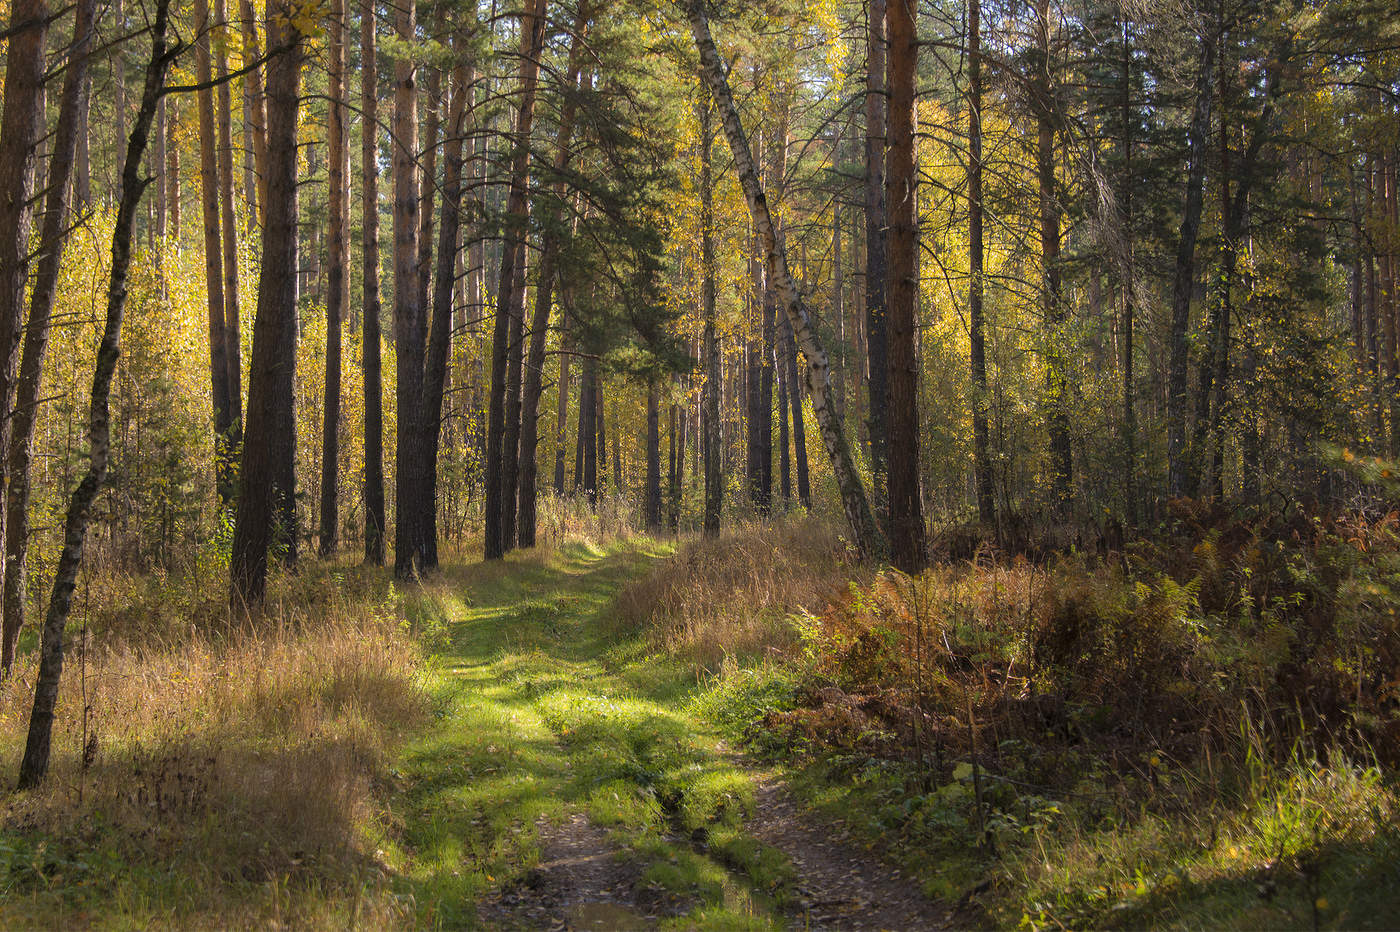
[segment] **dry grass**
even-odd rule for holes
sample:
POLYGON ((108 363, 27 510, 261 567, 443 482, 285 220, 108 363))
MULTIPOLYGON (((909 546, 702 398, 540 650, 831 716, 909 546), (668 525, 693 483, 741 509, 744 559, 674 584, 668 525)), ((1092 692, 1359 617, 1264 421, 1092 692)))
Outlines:
POLYGON ((622 495, 599 494, 596 506, 590 506, 586 497, 581 495, 558 496, 542 488, 537 505, 537 545, 546 548, 556 547, 567 541, 586 543, 600 546, 612 541, 625 540, 632 536, 640 523, 637 511, 632 502, 622 495))
MULTIPOLYGON (((80 593, 58 713, 50 778, 40 790, 10 797, 0 815, 0 841, 10 846, 8 892, 0 908, 0 926, 46 924, 90 895, 95 918, 120 913, 141 924, 263 924, 270 920, 344 926, 346 902, 364 919, 391 920, 396 908, 370 844, 377 788, 386 779, 397 740, 427 718, 418 653, 381 574, 343 567, 313 567, 300 577, 277 581, 267 616, 255 625, 232 626, 201 582, 176 595, 169 584, 105 578, 91 586, 104 597, 84 631, 80 593), (168 618, 171 603, 185 606, 189 621, 168 618)), ((16 774, 27 724, 35 667, 32 653, 0 691, 0 774, 16 774)))
POLYGON ((632 630, 645 629, 654 646, 686 657, 713 670, 727 657, 749 655, 770 649, 783 650, 793 646, 798 634, 793 615, 820 612, 853 581, 862 582, 867 576, 831 525, 809 517, 772 525, 731 529, 715 539, 695 538, 683 544, 675 555, 623 590, 618 600, 620 622, 632 630))

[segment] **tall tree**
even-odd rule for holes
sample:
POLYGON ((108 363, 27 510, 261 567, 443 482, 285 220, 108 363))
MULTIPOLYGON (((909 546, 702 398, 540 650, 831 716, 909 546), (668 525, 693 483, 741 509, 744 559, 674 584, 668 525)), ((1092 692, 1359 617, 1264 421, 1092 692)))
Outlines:
MULTIPOLYGON (((438 566, 437 543, 437 508, 438 462, 453 324, 453 299, 457 263, 462 186, 464 121, 473 77, 465 61, 459 61, 451 73, 447 114, 442 200, 442 218, 439 230, 438 253, 424 383, 424 487, 420 499, 424 565, 430 569, 438 566)), ((459 57, 463 54, 463 42, 453 43, 459 57)))
POLYGON ((231 457, 241 441, 242 427, 242 388, 241 333, 238 280, 239 276, 238 231, 234 210, 234 154, 231 129, 232 119, 228 57, 228 26, 225 0, 215 0, 216 60, 218 143, 218 180, 220 211, 220 242, 222 254, 223 284, 224 353, 228 370, 229 433, 228 442, 231 457))
POLYGON ((297 335, 296 308, 297 230, 297 129, 303 47, 297 18, 292 15, 291 0, 276 0, 269 6, 266 31, 269 47, 279 50, 267 66, 266 91, 267 115, 266 203, 261 241, 262 264, 253 329, 247 414, 230 569, 232 606, 237 611, 257 611, 265 594, 269 550, 276 544, 283 548, 282 559, 294 561, 296 544, 294 391, 297 335))
POLYGON ((555 143, 553 199, 541 220, 542 244, 528 354, 524 369, 520 420, 517 537, 520 548, 527 548, 535 545, 536 525, 538 410, 542 389, 547 329, 553 306, 559 248, 559 204, 566 196, 563 174, 569 165, 584 37, 588 26, 589 6, 585 3, 579 6, 572 33, 568 70, 562 86, 563 94, 555 143))
POLYGON ((723 467, 720 425, 721 359, 716 316, 716 269, 714 235, 713 179, 712 175, 713 109, 709 96, 705 95, 697 104, 700 132, 701 263, 703 336, 702 343, 704 378, 702 386, 701 421, 705 493, 703 527, 706 536, 717 536, 720 529, 723 489, 723 467))
POLYGON ((221 502, 226 505, 232 502, 235 491, 233 465, 234 449, 232 391, 227 343, 223 265, 220 237, 220 209, 214 86, 211 44, 213 25, 210 20, 208 0, 196 0, 195 75, 201 89, 196 93, 198 114, 200 165, 200 195, 207 295, 211 385, 214 429, 216 481, 221 502))
MULTIPOLYGON (((492 344, 492 373, 487 427, 485 521, 484 553, 487 559, 501 558, 514 544, 514 536, 508 536, 506 521, 514 517, 516 491, 513 470, 506 461, 516 462, 517 451, 507 449, 509 372, 520 347, 512 345, 511 334, 517 264, 523 260, 517 240, 525 235, 529 149, 540 58, 545 26, 546 0, 529 0, 521 15, 521 54, 518 77, 519 91, 506 213, 510 236, 501 253, 492 344)), ((516 327, 516 344, 522 328, 516 327)), ((518 422, 514 432, 518 438, 518 422)))
POLYGON ((30 298, 30 306, 19 373, 6 491, 5 546, 3 601, 3 637, 0 641, 0 678, 10 673, 25 610, 27 583, 27 555, 30 533, 28 520, 34 428, 40 405, 40 391, 60 268, 67 237, 70 209, 69 182, 81 132, 80 119, 86 112, 89 54, 96 14, 96 0, 79 0, 75 8, 73 39, 70 46, 48 174, 48 187, 41 224, 37 269, 30 298))
MULTIPOLYGON (((40 661, 28 734, 18 780, 20 790, 35 787, 45 779, 49 762, 52 730, 63 664, 63 637, 81 564, 93 504, 106 477, 110 453, 110 387, 120 354, 120 337, 126 302, 136 210, 149 179, 141 175, 141 165, 157 105, 165 85, 165 73, 171 58, 165 47, 169 0, 156 0, 151 31, 151 58, 146 70, 141 101, 123 162, 123 191, 114 228, 104 327, 97 353, 88 412, 88 467, 71 496, 65 518, 64 537, 41 636, 40 661)), ((15 46, 10 45, 11 67, 15 60, 15 46)))
POLYGON ((886 201, 889 212, 887 301, 888 305, 888 373, 889 409, 888 414, 889 524, 892 562, 900 569, 911 574, 922 568, 926 560, 919 464, 918 363, 915 349, 916 311, 919 286, 919 247, 917 221, 917 176, 915 159, 917 50, 916 0, 891 0, 887 15, 889 39, 888 70, 889 111, 886 162, 886 201))
POLYGON ((417 256, 418 214, 421 193, 417 178, 418 121, 417 114, 416 68, 409 51, 416 38, 415 0, 408 0, 395 7, 395 30, 399 45, 394 70, 394 102, 391 137, 394 198, 393 207, 394 330, 396 352, 397 400, 395 491, 396 514, 394 572, 399 579, 410 578, 422 570, 423 550, 422 506, 418 498, 424 490, 421 439, 423 432, 422 390, 424 367, 426 319, 420 296, 417 256))
POLYGON ((1186 448, 1190 306, 1195 283, 1195 250, 1199 234, 1205 187, 1206 156, 1212 109, 1216 38, 1211 35, 1202 35, 1193 109, 1187 136, 1187 177, 1174 270, 1168 344, 1169 353, 1167 399, 1168 493, 1174 497, 1186 494, 1189 482, 1189 467, 1186 448))
POLYGON ((1035 7, 1035 47, 1030 81, 1032 105, 1037 127, 1036 161, 1038 184, 1042 284, 1041 289, 1042 311, 1050 344, 1047 355, 1046 375, 1049 400, 1048 432, 1050 437, 1052 492, 1057 508, 1065 508, 1072 498, 1073 464, 1069 424, 1069 402, 1062 342, 1066 310, 1063 297, 1060 246, 1061 207, 1056 187, 1056 144, 1058 113, 1052 64, 1050 8, 1049 0, 1037 0, 1035 7))
POLYGON ((349 198, 349 164, 345 77, 346 60, 345 35, 347 27, 345 0, 331 0, 329 31, 329 58, 327 116, 328 154, 328 260, 326 310, 326 360, 323 414, 319 555, 323 557, 334 555, 338 541, 339 429, 341 398, 342 320, 349 296, 349 249, 348 226, 349 198))
POLYGON ((983 156, 980 0, 969 0, 968 14, 969 129, 967 174, 969 197, 969 317, 974 447, 974 473, 979 520, 989 526, 995 523, 995 512, 988 418, 988 391, 985 346, 984 281, 983 156))
POLYGON ((34 171, 44 109, 45 48, 51 13, 43 0, 16 0, 11 8, 2 112, 0 116, 0 485, 5 484, 8 463, 20 339, 24 322, 24 301, 29 269, 34 171))
POLYGON ((867 81, 865 99, 865 231, 866 250, 865 291, 866 315, 865 326, 868 397, 868 430, 873 494, 877 512, 885 511, 887 484, 887 419, 889 408, 886 304, 888 223, 884 174, 887 130, 886 67, 886 0, 869 0, 867 7, 867 81))
POLYGON ((361 94, 362 258, 363 291, 362 326, 362 370, 364 405, 364 454, 365 560, 374 565, 384 565, 386 534, 383 457, 381 343, 380 264, 378 221, 378 146, 376 24, 375 0, 361 0, 361 94))

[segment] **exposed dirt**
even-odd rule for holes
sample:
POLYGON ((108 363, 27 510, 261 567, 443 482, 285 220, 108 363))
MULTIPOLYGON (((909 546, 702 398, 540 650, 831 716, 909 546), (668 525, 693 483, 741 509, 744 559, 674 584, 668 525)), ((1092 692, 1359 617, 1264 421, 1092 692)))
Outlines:
POLYGON ((541 862, 516 883, 506 887, 479 907, 479 915, 486 928, 546 930, 615 930, 622 932, 654 929, 662 918, 678 914, 683 905, 641 883, 636 869, 608 839, 605 831, 591 823, 583 814, 575 814, 561 824, 540 822, 541 862))
MULTIPOLYGON (((916 883, 855 841, 842 826, 795 804, 780 781, 768 775, 756 775, 756 814, 744 826, 755 838, 784 852, 792 860, 800 879, 786 917, 793 928, 816 930, 942 930, 961 925, 949 908, 924 896, 916 883)), ((480 921, 488 928, 547 930, 651 930, 666 918, 683 914, 687 903, 642 882, 635 867, 603 831, 579 813, 560 824, 540 823, 541 860, 538 866, 479 906, 480 921)))
POLYGON ((916 882, 905 878, 897 869, 854 841, 844 827, 796 804, 779 779, 766 775, 755 775, 756 815, 744 826, 755 838, 784 852, 792 860, 799 878, 796 901, 787 914, 793 926, 800 929, 861 930, 943 930, 960 926, 949 907, 925 897, 916 882))

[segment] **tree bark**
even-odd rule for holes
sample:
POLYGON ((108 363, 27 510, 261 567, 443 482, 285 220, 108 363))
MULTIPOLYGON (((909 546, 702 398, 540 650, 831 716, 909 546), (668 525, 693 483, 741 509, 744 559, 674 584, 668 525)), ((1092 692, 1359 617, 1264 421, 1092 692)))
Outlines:
MULTIPOLYGON (((81 564, 92 505, 106 477, 110 451, 109 399, 111 382, 120 355, 120 334, 128 292, 127 286, 136 209, 149 179, 142 178, 140 168, 169 61, 164 44, 169 0, 156 0, 151 30, 152 47, 139 108, 123 164, 123 191, 114 228, 105 323, 97 353, 89 405, 88 428, 89 466, 71 496, 65 520, 64 539, 41 637, 40 662, 24 756, 21 762, 18 789, 34 788, 46 777, 50 755, 51 735, 63 664, 63 637, 81 564)), ((17 58, 14 44, 10 48, 11 67, 17 58)))
MULTIPOLYGON (((11 7, 2 113, 0 117, 0 488, 7 484, 15 392, 20 339, 24 324, 24 300, 28 276, 35 161, 43 123, 45 51, 50 12, 43 0, 17 0, 11 7)), ((0 566, 5 563, 5 555, 0 553, 0 566)))
POLYGON ((1036 156, 1039 200, 1043 314, 1049 342, 1046 360, 1052 495, 1057 511, 1068 508, 1073 496, 1073 465, 1064 356, 1061 346, 1066 315, 1062 291, 1062 271, 1060 265, 1061 209, 1055 185, 1055 146, 1058 115, 1051 72, 1050 47, 1050 0, 1038 0, 1036 10, 1037 69, 1032 79, 1032 96, 1037 126, 1036 156))
POLYGON ((361 136, 363 291, 362 331, 362 371, 364 400, 365 462, 364 488, 365 524, 365 561, 373 565, 383 565, 385 558, 385 500, 383 470, 380 271, 378 220, 378 119, 377 114, 375 10, 374 0, 361 0, 361 136))
POLYGON ((806 376, 815 414, 830 459, 854 545, 864 558, 880 559, 886 553, 886 544, 872 513, 840 423, 831 406, 828 357, 819 342, 807 308, 790 275, 785 254, 775 232, 774 226, 730 89, 723 64, 712 39, 700 0, 688 0, 688 13, 692 31, 700 56, 704 75, 725 127, 735 164, 753 218, 766 248, 768 270, 808 365, 806 376))
POLYGON ((338 544, 339 488, 339 433, 341 409, 342 346, 342 323, 349 296, 349 245, 348 236, 349 186, 348 131, 345 106, 346 30, 347 26, 345 0, 331 0, 329 31, 328 110, 328 244, 326 352, 323 416, 319 554, 324 558, 334 555, 338 544))
MULTIPOLYGON (((417 178, 418 119, 415 67, 405 47, 395 63, 395 96, 392 123, 392 162, 394 178, 394 330, 396 354, 397 404, 395 489, 395 577, 402 580, 418 575, 423 568, 421 506, 417 497, 423 492, 422 410, 426 320, 420 296, 417 256, 418 214, 421 192, 417 178)), ((408 45, 415 41, 415 0, 396 6, 395 25, 398 42, 408 45)))
POLYGON ((232 392, 229 377, 222 249, 220 239, 220 208, 214 91, 209 85, 214 78, 210 47, 212 31, 207 0, 196 0, 195 9, 196 24, 196 80, 205 87, 196 93, 198 111, 202 218, 210 348, 210 369, 214 428, 216 483, 221 504, 227 506, 232 502, 235 492, 232 392))
POLYGON ((1187 491, 1189 473, 1186 444, 1186 420, 1188 385, 1190 303, 1195 279, 1195 249, 1200 227, 1206 164, 1206 153, 1211 117, 1216 39, 1211 35, 1202 38, 1200 65, 1196 85, 1196 95, 1187 141, 1187 181, 1174 271, 1169 338, 1168 390, 1167 394, 1168 490, 1171 496, 1180 496, 1187 491))
MULTIPOLYGON (((550 208, 541 222, 543 237, 528 355, 524 369, 520 419, 517 536, 519 547, 534 547, 536 535, 538 409, 541 392, 548 324, 552 311, 559 243, 556 229, 559 223, 558 208, 550 208)), ((588 6, 584 4, 579 7, 574 28, 556 138, 554 199, 558 202, 567 194, 562 176, 569 163, 583 40, 588 24, 588 6)))
POLYGON ((437 470, 452 331, 453 301, 460 221, 463 135, 466 105, 471 79, 466 65, 458 65, 452 73, 444 155, 442 208, 431 327, 425 373, 424 428, 424 473, 425 483, 420 504, 425 566, 430 569, 438 566, 437 543, 437 470))
MULTIPOLYGON (((178 95, 165 98, 167 113, 166 121, 167 141, 166 149, 167 155, 166 168, 169 217, 167 232, 174 240, 178 249, 181 229, 181 169, 180 148, 177 141, 180 109, 178 95)), ((85 147, 87 114, 86 110, 90 101, 89 94, 84 92, 84 112, 81 119, 84 126, 80 131, 79 142, 79 153, 85 147)), ((86 206, 90 198, 82 192, 82 185, 75 192, 75 198, 80 205, 86 206)), ((89 76, 89 89, 91 84, 89 76)))
POLYGON ((868 0, 865 162, 865 222, 866 244, 865 286, 866 320, 866 361, 868 396, 868 432, 874 505, 877 513, 884 514, 887 502, 888 438, 886 421, 889 411, 886 301, 888 221, 884 172, 887 128, 886 73, 886 0, 868 0))
POLYGON ((557 496, 564 495, 565 475, 565 464, 568 412, 570 396, 570 364, 572 348, 568 340, 568 316, 566 312, 561 312, 561 344, 563 350, 559 356, 558 398, 556 416, 555 446, 554 491, 557 496))
POLYGON ((657 385, 653 382, 648 385, 647 400, 647 471, 644 501, 645 520, 648 531, 658 534, 662 527, 660 469, 659 430, 659 391, 657 385))
MULTIPOLYGON (((251 201, 250 223, 260 223, 266 207, 266 184, 265 169, 267 153, 266 124, 266 102, 263 94, 261 68, 247 70, 244 76, 245 197, 251 201)), ((256 61, 260 54, 257 25, 252 0, 239 0, 244 62, 256 61)))
POLYGON ((1136 525, 1140 514, 1137 480, 1138 463, 1137 446, 1136 391, 1134 369, 1134 333, 1136 306, 1135 244, 1133 191, 1137 180, 1133 176, 1133 139, 1131 105, 1132 67, 1131 27, 1125 16, 1121 24, 1121 81, 1120 96, 1121 142, 1123 169, 1120 197, 1124 220, 1124 267, 1122 284, 1122 379, 1123 417, 1121 431, 1125 463, 1124 476, 1127 520, 1130 525, 1136 525))
POLYGON ((61 261, 67 241, 67 225, 71 211, 67 194, 80 136, 86 129, 79 123, 87 108, 89 53, 95 18, 96 0, 79 0, 76 7, 73 38, 69 51, 49 171, 47 194, 42 218, 36 274, 30 300, 13 420, 4 528, 3 635, 0 639, 0 679, 8 675, 12 668, 18 635, 23 625, 27 590, 28 513, 34 428, 40 404, 39 396, 61 261))
MULTIPOLYGON (((519 351, 511 339, 514 325, 518 345, 520 328, 511 319, 515 303, 516 264, 522 260, 517 241, 525 236, 529 147, 545 22, 546 0, 532 0, 521 16, 521 58, 519 70, 520 102, 517 114, 507 210, 508 240, 502 247, 492 348, 492 373, 486 457, 485 524, 484 554, 487 559, 500 559, 513 544, 514 538, 507 530, 507 518, 513 523, 515 507, 515 478, 507 461, 517 462, 518 450, 508 450, 508 398, 512 361, 519 351)), ((518 439, 518 420, 514 432, 518 439)), ((519 389, 518 374, 514 386, 519 389)))
POLYGON ((967 169, 969 194, 969 315, 974 447, 974 475, 979 519, 984 526, 994 526, 996 520, 988 419, 988 386, 985 353, 984 276, 984 253, 981 50, 980 31, 980 0, 969 0, 969 156, 967 169))
POLYGON ((222 253, 224 313, 224 345, 228 372, 229 414, 229 450, 236 450, 242 438, 241 331, 238 280, 238 235, 234 209, 234 182, 233 149, 231 128, 232 114, 227 50, 228 28, 225 0, 215 0, 215 28, 222 34, 222 41, 217 42, 216 73, 219 83, 217 90, 218 160, 220 211, 220 241, 222 253))
POLYGON ((915 341, 919 278, 919 246, 917 220, 917 175, 915 161, 917 49, 916 0, 890 0, 887 16, 889 39, 888 72, 889 103, 888 144, 886 152, 886 201, 889 212, 887 301, 889 366, 888 373, 889 408, 888 417, 889 521, 891 556, 895 565, 906 573, 916 573, 927 562, 919 467, 918 371, 915 341))
POLYGON ((267 197, 262 234, 262 263, 253 331, 247 416, 231 562, 231 601, 235 612, 252 612, 261 608, 265 591, 269 549, 276 545, 285 549, 279 556, 291 563, 296 555, 294 390, 297 334, 296 307, 297 221, 297 134, 302 42, 286 0, 277 0, 268 11, 268 45, 282 49, 267 66, 267 197))
POLYGON ((700 131, 701 260, 703 334, 702 345, 705 373, 702 389, 701 420, 705 494, 703 524, 704 536, 717 538, 720 528, 723 491, 723 470, 720 427, 721 358, 717 330, 716 307, 716 261, 715 257, 712 164, 712 103, 707 97, 697 103, 700 131))

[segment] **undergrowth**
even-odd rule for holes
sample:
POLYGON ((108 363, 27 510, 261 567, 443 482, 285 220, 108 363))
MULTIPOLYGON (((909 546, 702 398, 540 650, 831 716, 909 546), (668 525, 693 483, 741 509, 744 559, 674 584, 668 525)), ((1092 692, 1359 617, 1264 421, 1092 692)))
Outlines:
MULTIPOLYGON (((50 776, 38 790, 6 796, 0 819, 0 925, 12 928, 121 921, 142 926, 250 925, 275 923, 322 927, 388 923, 402 916, 405 907, 393 894, 388 875, 366 840, 401 734, 422 725, 429 711, 420 683, 422 658, 382 571, 320 564, 273 580, 266 615, 255 621, 233 621, 226 609, 222 574, 196 574, 184 579, 97 572, 79 591, 54 734, 50 776)), ((13 676, 0 685, 0 775, 12 780, 23 748, 36 664, 33 653, 21 655, 13 676)))
POLYGON ((791 526, 692 546, 631 593, 654 642, 686 657, 703 656, 718 673, 695 707, 755 753, 788 762, 803 793, 854 824, 923 878, 929 891, 1003 926, 1380 926, 1400 907, 1396 852, 1397 659, 1400 655, 1400 524, 1396 519, 1290 513, 1239 515, 1182 502, 1174 521, 1159 534, 1122 552, 1059 555, 1036 561, 988 553, 911 578, 890 570, 833 587, 833 575, 855 576, 837 562, 810 557, 837 547, 802 538, 803 549, 782 564, 784 588, 771 584, 768 558, 794 538, 791 526), (732 630, 742 651, 717 650, 732 630))

